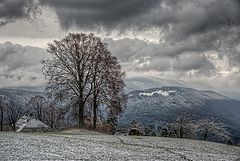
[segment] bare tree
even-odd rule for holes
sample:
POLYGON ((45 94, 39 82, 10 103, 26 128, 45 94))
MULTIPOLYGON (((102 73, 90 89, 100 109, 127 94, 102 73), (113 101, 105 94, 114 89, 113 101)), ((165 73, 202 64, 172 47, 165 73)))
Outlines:
POLYGON ((109 56, 111 57, 110 53, 107 49, 106 44, 102 43, 100 38, 95 37, 93 34, 87 35, 82 33, 80 34, 72 34, 70 33, 63 39, 59 41, 54 40, 54 43, 49 43, 48 46, 49 46, 48 51, 53 57, 53 59, 42 62, 44 66, 42 71, 49 80, 49 85, 56 94, 60 93, 66 97, 70 98, 73 105, 77 105, 78 109, 79 127, 80 128, 84 127, 84 108, 87 101, 89 100, 90 96, 94 96, 94 114, 96 119, 96 108, 98 105, 98 100, 96 97, 99 93, 100 86, 107 86, 107 82, 103 83, 102 78, 102 73, 104 73, 107 68, 103 68, 103 65, 107 65, 108 62, 103 62, 105 56, 109 56))
POLYGON ((64 116, 67 110, 66 107, 65 103, 63 101, 63 96, 61 95, 57 95, 57 96, 51 93, 48 93, 47 98, 47 104, 45 110, 45 119, 44 121, 52 128, 57 128, 65 126, 64 121, 64 116))
POLYGON ((46 99, 42 96, 41 96, 37 95, 39 96, 34 96, 31 98, 30 99, 26 104, 26 106, 28 109, 30 114, 36 117, 38 120, 43 121, 44 119, 44 110, 46 109, 43 109, 47 106, 47 102, 46 99))
POLYGON ((226 129, 224 124, 222 122, 218 121, 217 120, 213 118, 209 119, 210 118, 205 118, 200 120, 199 120, 196 125, 197 125, 196 132, 201 132, 199 133, 203 135, 204 142, 205 141, 210 137, 208 136, 213 136, 226 141, 229 140, 231 135, 230 134, 226 129))
MULTIPOLYGON (((94 130, 96 128, 97 116, 97 109, 100 103, 100 93, 103 88, 102 87, 105 83, 104 78, 106 70, 108 70, 106 66, 107 66, 107 61, 105 65, 104 61, 104 55, 99 54, 96 58, 96 59, 93 64, 93 70, 92 81, 91 81, 93 88, 92 98, 93 116, 93 126, 94 130)), ((107 54, 107 52, 103 53, 106 54, 107 54)))
POLYGON ((10 101, 8 97, 3 95, 0 95, 0 112, 1 116, 0 121, 0 127, 1 125, 0 130, 3 131, 3 127, 4 115, 4 111, 6 111, 6 110, 10 105, 10 101))
POLYGON ((49 77, 49 84, 54 91, 58 91, 58 93, 65 93, 65 96, 75 97, 77 102, 78 107, 79 127, 80 128, 84 126, 83 114, 84 110, 84 106, 88 98, 92 92, 92 86, 89 82, 92 72, 92 64, 94 56, 99 49, 100 39, 93 36, 93 34, 88 35, 84 34, 72 34, 70 33, 63 39, 59 41, 54 40, 54 43, 49 43, 48 46, 49 46, 48 51, 54 58, 51 60, 43 61, 44 66, 43 68, 43 72, 48 79, 49 77))
MULTIPOLYGON (((123 79, 126 73, 122 72, 121 67, 116 57, 112 56, 110 52, 108 52, 105 48, 105 52, 101 52, 94 64, 92 80, 93 88, 93 93, 92 97, 93 105, 93 128, 96 128, 97 114, 97 109, 99 104, 104 104, 113 109, 114 108, 119 107, 118 112, 117 112, 115 108, 116 115, 118 113, 122 110, 125 100, 125 96, 123 90, 125 86, 123 79)), ((113 111, 111 111, 111 114, 113 114, 113 111)))
POLYGON ((45 117, 45 118, 44 122, 52 128, 56 128, 62 126, 60 125, 62 120, 63 120, 63 115, 61 109, 59 107, 58 108, 54 102, 50 102, 50 104, 49 102, 46 108, 45 117))
POLYGON ((192 118, 191 114, 186 112, 181 112, 183 113, 178 114, 174 122, 169 125, 169 126, 171 129, 171 131, 175 131, 177 134, 179 138, 183 138, 183 135, 186 135, 190 133, 191 134, 195 128, 195 126, 192 122, 192 118))
POLYGON ((8 96, 0 95, 0 108, 1 118, 0 122, 1 126, 1 132, 3 129, 3 124, 4 120, 9 123, 9 124, 13 129, 15 132, 16 128, 15 124, 20 117, 23 112, 22 104, 20 102, 17 98, 11 98, 11 100, 8 96), (5 118, 3 115, 5 112, 5 118))
POLYGON ((117 62, 117 60, 115 56, 112 61, 112 64, 114 67, 112 70, 111 69, 107 75, 110 75, 107 77, 108 81, 107 89, 106 89, 104 94, 105 96, 103 97, 109 106, 111 113, 115 114, 116 115, 122 112, 127 102, 127 96, 124 92, 125 82, 124 84, 123 78, 125 77, 125 73, 121 72, 121 67, 117 62))
POLYGON ((15 132, 16 130, 16 126, 15 124, 19 118, 20 118, 22 113, 23 113, 23 108, 22 110, 21 103, 20 105, 17 101, 16 103, 16 100, 10 100, 10 105, 6 108, 8 120, 10 125, 13 129, 15 132))

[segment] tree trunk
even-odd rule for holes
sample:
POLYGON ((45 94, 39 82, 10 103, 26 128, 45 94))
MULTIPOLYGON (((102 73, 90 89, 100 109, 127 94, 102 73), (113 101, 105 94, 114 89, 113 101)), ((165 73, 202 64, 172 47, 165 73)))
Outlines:
POLYGON ((206 130, 204 134, 204 141, 208 140, 207 139, 208 131, 206 130))
POLYGON ((50 126, 52 129, 53 127, 53 110, 51 110, 50 123, 51 121, 50 126))
POLYGON ((13 126, 13 130, 15 133, 16 129, 16 126, 14 121, 13 126))
POLYGON ((96 94, 93 98, 93 115, 94 113, 93 120, 93 129, 96 129, 97 117, 97 97, 96 94))
POLYGON ((179 131, 180 137, 181 139, 183 136, 183 127, 181 126, 179 131))
POLYGON ((3 131, 3 109, 1 109, 1 114, 0 127, 1 125, 0 129, 1 128, 0 130, 3 131))
POLYGON ((79 110, 79 128, 83 128, 84 126, 84 120, 83 115, 84 111, 83 108, 83 104, 82 100, 80 100, 78 105, 79 107, 78 106, 79 110))
POLYGON ((95 66, 94 72, 95 71, 93 79, 93 129, 96 129, 97 117, 97 87, 96 83, 97 69, 97 63, 95 66))
POLYGON ((15 122, 13 118, 13 116, 9 116, 9 123, 15 133, 16 130, 16 127, 15 122))
POLYGON ((37 119, 41 121, 42 121, 42 113, 41 108, 38 102, 37 104, 37 119))
POLYGON ((3 131, 3 122, 2 118, 0 122, 1 126, 0 124, 1 128, 0 126, 1 129, 0 130, 3 131))

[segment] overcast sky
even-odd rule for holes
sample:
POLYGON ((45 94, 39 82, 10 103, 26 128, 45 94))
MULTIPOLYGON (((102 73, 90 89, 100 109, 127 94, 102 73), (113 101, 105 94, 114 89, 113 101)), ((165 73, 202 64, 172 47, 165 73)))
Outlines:
POLYGON ((88 33, 92 32, 109 44, 109 48, 119 59, 128 77, 155 77, 166 80, 169 79, 184 82, 190 87, 201 89, 208 89, 213 90, 227 94, 232 93, 240 97, 240 15, 240 0, 120 0, 40 0, 0 0, 0 80, 1 86, 34 85, 40 85, 44 83, 44 79, 41 73, 41 67, 40 60, 48 58, 45 48, 47 43, 56 39, 60 39, 69 32, 84 32, 88 33))

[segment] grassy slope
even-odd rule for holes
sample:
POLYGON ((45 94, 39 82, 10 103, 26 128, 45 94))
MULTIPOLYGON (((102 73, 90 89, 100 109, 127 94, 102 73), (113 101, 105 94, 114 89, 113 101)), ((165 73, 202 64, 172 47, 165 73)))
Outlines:
POLYGON ((0 155, 3 160, 58 160, 78 160, 76 159, 91 160, 234 160, 240 159, 240 147, 231 146, 222 144, 201 141, 182 139, 153 137, 121 136, 114 136, 86 131, 70 130, 57 133, 16 133, 6 132, 0 133, 0 155))

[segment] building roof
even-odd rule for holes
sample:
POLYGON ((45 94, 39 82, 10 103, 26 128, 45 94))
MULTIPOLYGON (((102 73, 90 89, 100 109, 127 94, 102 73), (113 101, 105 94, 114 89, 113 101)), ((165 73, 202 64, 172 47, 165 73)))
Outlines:
POLYGON ((16 123, 16 127, 19 128, 15 131, 17 132, 21 132, 22 130, 27 128, 28 129, 46 128, 48 128, 48 126, 39 120, 34 117, 26 116, 21 117, 16 123))

